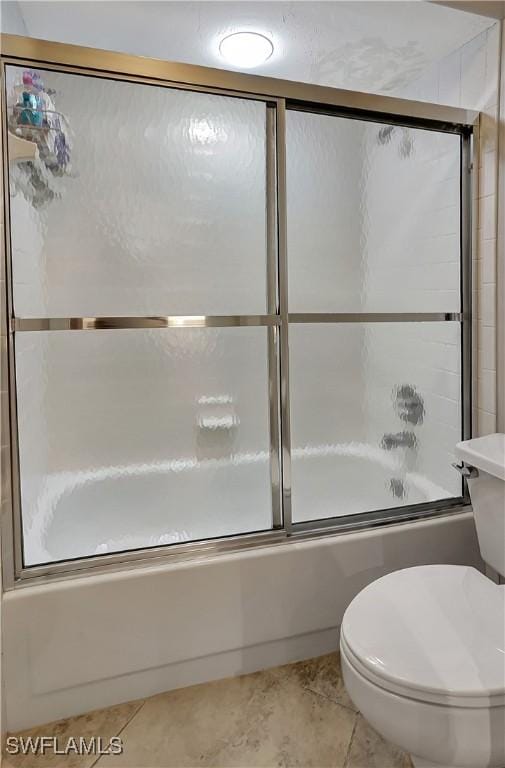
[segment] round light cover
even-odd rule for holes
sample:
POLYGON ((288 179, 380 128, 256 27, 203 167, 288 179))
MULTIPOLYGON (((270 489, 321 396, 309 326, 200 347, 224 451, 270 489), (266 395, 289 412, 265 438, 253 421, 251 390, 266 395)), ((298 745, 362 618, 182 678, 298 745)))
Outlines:
POLYGON ((232 65, 243 68, 253 68, 262 64, 272 55, 274 48, 272 42, 265 36, 259 33, 253 32, 238 32, 229 35, 222 39, 219 48, 221 56, 232 65))

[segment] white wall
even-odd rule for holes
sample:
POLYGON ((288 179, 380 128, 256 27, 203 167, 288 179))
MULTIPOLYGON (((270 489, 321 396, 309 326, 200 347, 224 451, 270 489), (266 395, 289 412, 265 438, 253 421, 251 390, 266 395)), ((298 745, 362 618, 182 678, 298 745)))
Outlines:
POLYGON ((0 30, 9 34, 23 35, 27 35, 26 25, 20 9, 19 2, 8 0, 0 3, 0 30))
POLYGON ((382 574, 407 566, 431 563, 460 563, 480 566, 472 514, 466 514, 300 543, 292 543, 225 556, 203 562, 153 566, 25 588, 6 593, 4 607, 4 636, 6 660, 7 726, 9 731, 199 682, 242 673, 328 652, 338 646, 338 630, 345 608, 358 591, 382 574))

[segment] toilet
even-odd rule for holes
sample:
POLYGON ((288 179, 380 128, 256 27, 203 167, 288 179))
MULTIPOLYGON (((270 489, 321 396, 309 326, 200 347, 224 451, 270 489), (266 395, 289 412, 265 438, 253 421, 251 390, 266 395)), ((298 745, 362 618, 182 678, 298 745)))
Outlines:
POLYGON ((432 565, 409 568, 388 574, 363 589, 348 606, 342 621, 340 647, 344 681, 349 695, 366 720, 385 738, 410 753, 415 768, 505 768, 505 567, 505 434, 496 434, 459 443, 455 452, 462 464, 456 468, 467 476, 481 554, 484 561, 502 577, 499 584, 471 566, 432 565))

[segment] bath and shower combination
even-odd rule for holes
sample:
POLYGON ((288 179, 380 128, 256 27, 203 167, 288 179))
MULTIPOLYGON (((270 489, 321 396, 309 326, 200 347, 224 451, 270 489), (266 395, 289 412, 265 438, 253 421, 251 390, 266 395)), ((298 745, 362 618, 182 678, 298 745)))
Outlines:
POLYGON ((22 39, 6 38, 2 56, 5 211, 7 223, 5 320, 10 331, 6 360, 9 370, 11 521, 4 537, 6 583, 155 555, 189 556, 203 547, 223 551, 321 533, 429 516, 467 504, 467 489, 451 467, 454 444, 470 434, 470 170, 475 114, 464 111, 189 66, 86 56, 77 49, 41 43, 35 55, 22 39))

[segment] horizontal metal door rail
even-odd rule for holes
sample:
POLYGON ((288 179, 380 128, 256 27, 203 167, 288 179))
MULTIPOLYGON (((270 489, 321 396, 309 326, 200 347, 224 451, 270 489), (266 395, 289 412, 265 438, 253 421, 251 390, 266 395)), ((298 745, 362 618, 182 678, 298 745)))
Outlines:
MULTIPOLYGON (((66 317, 54 318, 13 318, 12 329, 17 332, 32 331, 82 330, 173 328, 255 326, 280 326, 282 318, 278 315, 173 315, 165 316, 66 317)), ((289 313, 289 323, 366 323, 389 322, 445 322, 449 321, 460 322, 464 319, 464 313, 399 313, 289 313)))
POLYGON ((464 318, 464 313, 404 313, 400 312, 396 313, 368 313, 289 313, 289 323, 358 323, 397 322, 441 322, 452 321, 461 322, 464 318))
POLYGON ((292 81, 175 62, 171 62, 32 38, 6 34, 1 34, 0 41, 3 61, 10 64, 54 68, 61 67, 79 73, 103 77, 137 78, 157 84, 162 84, 202 88, 211 91, 221 90, 253 95, 264 99, 281 98, 290 100, 298 110, 303 102, 308 106, 325 105, 400 118, 406 117, 410 123, 414 119, 422 123, 438 123, 440 129, 451 131, 473 126, 478 121, 478 113, 471 110, 374 94, 356 92, 349 90, 292 81))
POLYGON ((14 331, 96 330, 111 329, 130 329, 224 327, 249 326, 280 326, 280 316, 274 315, 170 315, 172 316, 94 317, 49 318, 14 318, 12 325, 14 331))

